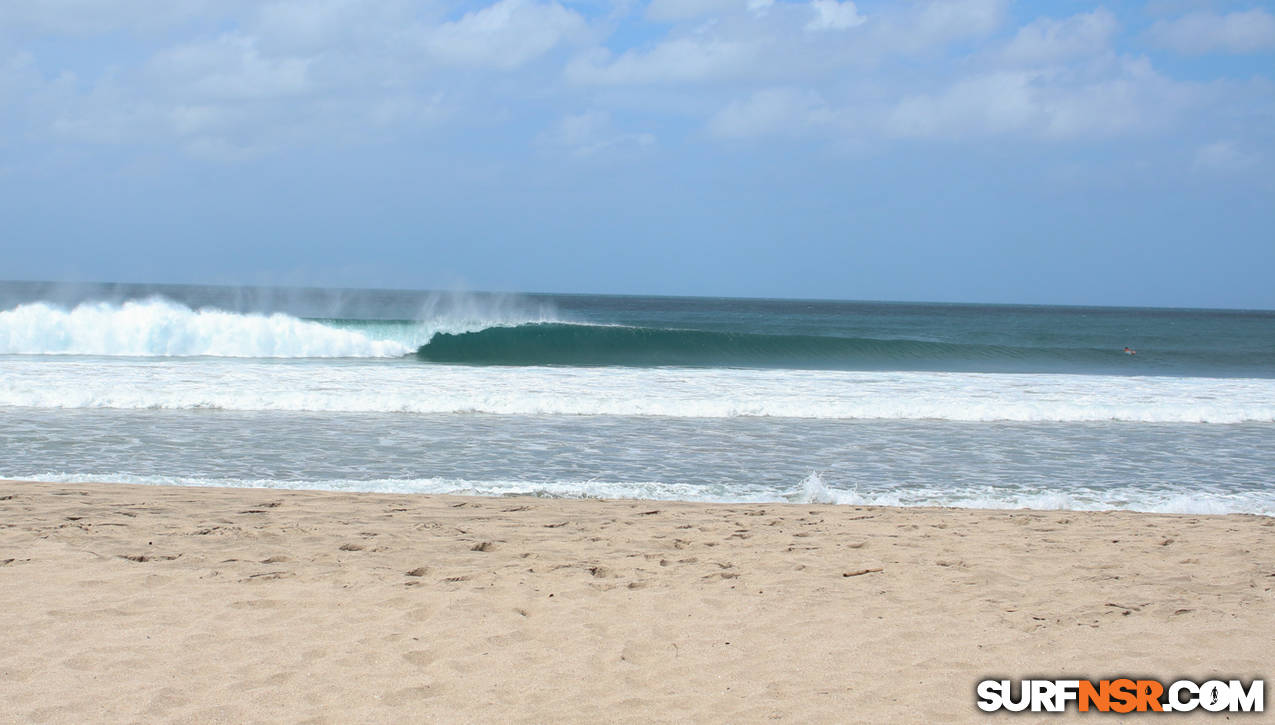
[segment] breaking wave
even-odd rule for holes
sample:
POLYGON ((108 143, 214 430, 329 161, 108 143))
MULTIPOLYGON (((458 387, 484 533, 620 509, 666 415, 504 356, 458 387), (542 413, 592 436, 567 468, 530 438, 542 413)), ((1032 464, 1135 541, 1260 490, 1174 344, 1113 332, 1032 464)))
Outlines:
POLYGON ((391 358, 407 356, 437 333, 456 333, 544 319, 548 311, 523 310, 500 300, 487 306, 467 299, 441 298, 426 305, 419 321, 376 321, 300 318, 283 313, 263 314, 233 312, 212 308, 195 309, 160 297, 122 302, 84 302, 70 309, 46 302, 26 303, 0 313, 0 355, 77 355, 141 357, 320 358, 391 358))
POLYGON ((1275 358, 1263 350, 1225 354, 1178 349, 1129 356, 1117 349, 972 343, 918 339, 883 339, 812 334, 781 334, 590 323, 560 319, 551 307, 538 307, 517 298, 479 298, 460 296, 431 299, 412 320, 325 319, 191 307, 159 297, 121 302, 85 302, 71 308, 40 301, 0 311, 0 355, 77 355, 119 357, 338 358, 413 358, 424 362, 496 367, 632 367, 767 368, 805 370, 1032 373, 1139 376, 1275 377, 1275 358))
POLYGON ((41 302, 26 304, 0 313, 0 354, 58 354, 116 356, 200 356, 276 358, 303 357, 396 357, 411 352, 410 341, 372 338, 360 331, 345 329, 278 313, 270 315, 232 313, 213 309, 196 310, 158 298, 119 304, 85 303, 68 310, 41 302))

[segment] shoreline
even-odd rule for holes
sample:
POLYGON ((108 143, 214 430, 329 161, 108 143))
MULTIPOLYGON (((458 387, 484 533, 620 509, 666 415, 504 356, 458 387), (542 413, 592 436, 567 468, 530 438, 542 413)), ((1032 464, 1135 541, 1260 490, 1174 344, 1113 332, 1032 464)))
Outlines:
MULTIPOLYGON (((450 497, 496 501, 522 499, 546 501, 627 502, 644 502, 654 504, 688 504, 710 506, 826 506, 913 511, 970 511, 992 513, 1028 512, 1093 514, 1114 513, 1160 516, 1252 516, 1275 519, 1275 511, 1257 510, 1219 510, 1215 507, 1202 507, 1198 510, 1159 510, 1106 507, 1087 501, 1071 501, 1061 494, 1051 493, 1024 496, 1027 501, 992 505, 951 503, 882 503, 859 497, 855 491, 826 486, 821 479, 814 490, 807 489, 809 476, 801 481, 788 494, 777 494, 778 498, 749 500, 702 498, 698 499, 664 498, 636 495, 603 496, 590 492, 560 494, 544 490, 499 492, 477 491, 454 492, 421 490, 400 490, 395 487, 363 488, 322 488, 315 485, 326 481, 271 481, 281 485, 257 485, 268 479, 246 481, 235 479, 167 478, 140 476, 133 480, 108 481, 100 479, 88 480, 0 479, 0 485, 17 483, 72 486, 134 486, 142 488, 220 489, 236 491, 285 492, 438 498, 450 497), (1060 498, 1067 503, 1054 505, 1060 498), (1048 505, 1031 505, 1041 501, 1048 505)), ((339 483, 346 484, 400 482, 385 480, 362 481, 339 479, 339 483)))
POLYGON ((1209 515, 1014 509, 898 508, 843 504, 729 503, 333 492, 329 491, 0 481, 0 607, 9 623, 0 636, 0 719, 37 722, 116 720, 347 722, 410 717, 448 721, 708 721, 979 720, 973 685, 984 677, 1147 675, 1156 678, 1269 677, 1269 623, 1275 620, 1275 519, 1257 514, 1209 515))

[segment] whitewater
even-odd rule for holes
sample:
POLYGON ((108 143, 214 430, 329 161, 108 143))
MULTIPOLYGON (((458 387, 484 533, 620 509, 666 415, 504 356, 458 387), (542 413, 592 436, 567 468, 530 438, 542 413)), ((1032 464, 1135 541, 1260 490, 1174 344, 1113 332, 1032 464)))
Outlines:
POLYGON ((377 339, 361 331, 345 329, 284 314, 240 314, 217 309, 195 309, 159 298, 115 304, 104 302, 81 304, 69 309, 41 302, 26 304, 0 312, 0 354, 21 355, 80 355, 153 357, 196 356, 251 358, 337 358, 396 357, 408 354, 439 330, 413 325, 398 339, 377 339))
POLYGON ((308 360, 230 362, 214 359, 159 361, 109 358, 35 359, 16 357, 3 360, 0 406, 65 409, 95 408, 360 413, 437 413, 515 415, 605 415, 707 418, 772 417, 827 419, 921 419, 963 421, 1111 421, 1214 424, 1275 421, 1275 381, 1264 379, 1125 378, 1094 376, 1022 375, 954 373, 761 370, 556 368, 552 367, 493 368, 343 360, 320 366, 308 360))
POLYGON ((0 477, 417 492, 1005 507, 1275 513, 1275 316, 1263 312, 1132 310, 569 296, 493 296, 345 290, 338 304, 324 291, 260 292, 178 287, 89 289, 72 298, 0 285, 0 477))

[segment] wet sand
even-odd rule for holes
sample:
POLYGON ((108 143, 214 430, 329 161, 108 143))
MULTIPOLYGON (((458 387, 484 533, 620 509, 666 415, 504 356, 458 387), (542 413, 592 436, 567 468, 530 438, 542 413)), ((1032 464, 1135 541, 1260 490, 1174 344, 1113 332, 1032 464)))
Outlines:
POLYGON ((1223 516, 493 498, 84 484, 0 482, 0 722, 737 722, 976 721, 988 718, 974 706, 975 681, 990 676, 1271 677, 1275 614, 1275 518, 1241 515, 1223 516))

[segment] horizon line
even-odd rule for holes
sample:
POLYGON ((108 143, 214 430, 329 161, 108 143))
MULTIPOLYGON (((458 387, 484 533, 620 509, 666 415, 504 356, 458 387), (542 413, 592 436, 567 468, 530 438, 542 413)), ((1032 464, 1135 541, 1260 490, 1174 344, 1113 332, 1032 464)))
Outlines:
POLYGON ((231 290, 235 289, 352 292, 436 293, 488 295, 511 295, 577 297, 616 297, 693 300, 723 300, 837 303, 860 304, 1015 307, 1051 307, 1085 309, 1160 310, 1257 313, 1275 313, 1275 307, 1184 306, 1072 303, 884 299, 817 297, 740 296, 730 295, 613 292, 564 292, 533 290, 490 290, 459 288, 414 288, 391 286, 382 287, 326 286, 312 284, 269 284, 209 282, 167 282, 7 279, 0 281, 0 285, 105 286, 165 287, 199 287, 231 290))

